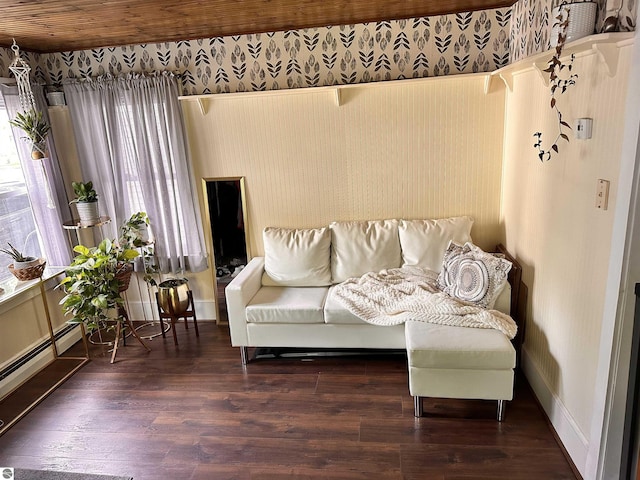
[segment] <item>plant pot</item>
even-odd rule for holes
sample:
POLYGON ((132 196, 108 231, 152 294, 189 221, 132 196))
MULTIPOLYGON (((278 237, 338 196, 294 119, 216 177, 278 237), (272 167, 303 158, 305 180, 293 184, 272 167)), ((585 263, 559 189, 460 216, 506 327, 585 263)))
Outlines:
POLYGON ((42 277, 46 263, 45 259, 35 259, 28 262, 15 262, 8 267, 11 273, 20 281, 27 281, 42 277), (17 263, 20 268, 15 267, 17 263), (21 266, 23 265, 29 265, 27 266, 21 266))
POLYGON ((48 102, 50 106, 62 106, 66 105, 65 99, 64 92, 48 92, 46 95, 48 102))
POLYGON ((31 156, 33 160, 39 160, 45 158, 45 156, 39 148, 34 145, 31 152, 31 156))
POLYGON ((141 243, 146 245, 146 244, 150 243, 150 235, 148 226, 145 222, 135 228, 137 238, 141 243))
POLYGON ((40 263, 40 260, 34 257, 28 257, 31 259, 23 262, 14 261, 13 266, 14 270, 20 270, 25 269, 31 267, 40 263))
POLYGON ((133 270, 133 266, 131 263, 127 263, 119 266, 119 267, 116 273, 116 279, 120 282, 119 287, 119 292, 124 292, 129 288, 130 280, 132 276, 133 270))
POLYGON ((554 25, 552 29, 550 40, 551 47, 557 47, 558 35, 560 31, 560 27, 555 23, 559 23, 556 17, 561 16, 565 20, 568 10, 569 16, 569 23, 566 32, 566 43, 585 37, 594 33, 597 8, 596 2, 578 2, 565 4, 555 7, 552 11, 552 22, 554 25))
POLYGON ((98 202, 97 201, 93 202, 76 202, 76 204, 79 220, 81 225, 85 226, 89 226, 94 224, 98 222, 100 218, 98 207, 98 202))
POLYGON ((158 302, 163 311, 175 316, 179 316, 187 311, 189 304, 188 292, 189 292, 188 280, 184 279, 172 279, 161 282, 158 286, 158 302))

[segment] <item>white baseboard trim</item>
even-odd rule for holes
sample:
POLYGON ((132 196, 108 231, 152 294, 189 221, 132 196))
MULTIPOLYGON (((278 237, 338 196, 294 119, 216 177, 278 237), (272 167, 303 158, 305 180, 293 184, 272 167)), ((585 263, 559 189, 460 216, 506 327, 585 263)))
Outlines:
POLYGON ((522 351, 522 366, 526 377, 561 441, 579 472, 584 478, 586 471, 586 465, 589 443, 586 437, 560 399, 551 389, 536 363, 528 353, 524 345, 522 351))
MULTIPOLYGON (((157 304, 153 303, 141 301, 129 301, 127 304, 128 312, 132 321, 145 321, 158 320, 157 304)), ((212 300, 198 301, 194 301, 197 318, 198 321, 215 321, 216 315, 215 302, 212 300)))
MULTIPOLYGON (((14 390, 48 364, 54 360, 53 350, 49 347, 41 352, 32 359, 4 379, 0 383, 0 400, 14 390)), ((81 339, 81 332, 80 328, 76 328, 55 342, 56 343, 59 355, 63 353, 81 339)))

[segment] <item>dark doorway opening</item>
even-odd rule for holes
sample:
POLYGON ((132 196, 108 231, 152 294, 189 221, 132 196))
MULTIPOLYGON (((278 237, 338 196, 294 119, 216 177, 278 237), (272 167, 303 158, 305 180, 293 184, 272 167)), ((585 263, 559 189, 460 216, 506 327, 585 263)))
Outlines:
POLYGON ((223 323, 228 321, 226 305, 225 288, 238 273, 246 266, 248 257, 246 240, 243 178, 225 178, 219 179, 206 180, 206 188, 211 229, 212 247, 215 265, 217 323, 223 323))

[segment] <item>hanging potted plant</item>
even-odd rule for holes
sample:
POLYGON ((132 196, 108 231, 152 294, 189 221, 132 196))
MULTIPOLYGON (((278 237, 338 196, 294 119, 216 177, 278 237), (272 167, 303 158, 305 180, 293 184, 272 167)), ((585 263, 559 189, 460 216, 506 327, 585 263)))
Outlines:
POLYGON ((81 182, 72 182, 72 187, 76 196, 76 198, 69 203, 72 204, 76 204, 79 220, 81 224, 87 226, 92 225, 99 221, 100 217, 98 207, 98 197, 96 192, 93 188, 93 183, 90 181, 85 183, 81 182))
POLYGON ((8 121, 11 125, 20 129, 27 135, 23 139, 31 143, 32 150, 31 155, 33 159, 41 159, 46 157, 46 140, 50 130, 50 126, 43 117, 43 112, 31 109, 25 112, 17 112, 15 119, 8 121))
POLYGON ((15 261, 10 265, 8 267, 11 272, 18 280, 23 281, 31 280, 40 277, 43 273, 46 262, 42 259, 37 258, 32 256, 28 256, 19 251, 8 242, 9 249, 5 248, 0 249, 1 252, 9 256, 15 261))

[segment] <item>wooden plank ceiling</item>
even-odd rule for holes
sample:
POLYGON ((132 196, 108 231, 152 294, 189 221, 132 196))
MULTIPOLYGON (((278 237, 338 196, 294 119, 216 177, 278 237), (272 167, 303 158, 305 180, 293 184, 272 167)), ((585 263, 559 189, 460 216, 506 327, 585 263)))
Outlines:
POLYGON ((57 52, 101 47, 151 43, 306 28, 380 21, 511 6, 517 0, 100 0, 0 0, 0 46, 10 46, 14 37, 21 49, 39 52, 57 52))

